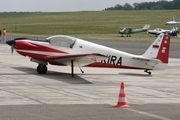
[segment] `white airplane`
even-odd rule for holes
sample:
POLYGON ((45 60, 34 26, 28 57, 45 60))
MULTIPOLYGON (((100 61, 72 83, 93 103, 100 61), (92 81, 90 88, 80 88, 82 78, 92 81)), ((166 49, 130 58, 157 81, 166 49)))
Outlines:
POLYGON ((64 35, 58 35, 50 37, 44 40, 35 40, 27 38, 16 38, 16 39, 5 42, 12 47, 12 53, 14 48, 19 54, 24 56, 28 56, 32 62, 36 62, 38 64, 37 69, 38 74, 45 74, 47 71, 47 64, 62 66, 71 66, 71 74, 74 78, 74 65, 78 66, 82 72, 81 67, 98 67, 113 68, 136 69, 145 70, 143 71, 147 72, 150 76, 151 74, 150 70, 161 70, 166 68, 168 64, 169 53, 170 41, 170 36, 165 34, 160 34, 143 55, 136 55, 128 53, 111 48, 90 42, 77 38, 64 35))
POLYGON ((165 24, 168 25, 179 25, 180 23, 180 22, 173 21, 169 21, 165 24))
POLYGON ((168 33, 172 30, 165 30, 161 28, 157 28, 153 30, 148 30, 147 33, 150 34, 156 35, 156 36, 162 33, 168 33))
POLYGON ((173 21, 169 21, 165 24, 168 25, 180 25, 180 22, 173 21))
POLYGON ((180 22, 176 22, 174 16, 172 21, 165 22, 167 23, 164 25, 176 25, 180 24, 180 22))

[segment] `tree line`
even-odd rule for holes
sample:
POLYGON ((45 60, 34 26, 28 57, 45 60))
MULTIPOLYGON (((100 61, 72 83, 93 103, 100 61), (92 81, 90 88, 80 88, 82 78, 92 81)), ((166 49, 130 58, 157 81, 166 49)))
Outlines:
POLYGON ((180 9, 180 0, 167 1, 165 0, 159 0, 161 1, 153 2, 147 2, 137 3, 133 3, 133 5, 128 4, 130 3, 126 3, 123 5, 117 4, 113 7, 109 7, 104 9, 107 10, 169 10, 176 9, 180 9))

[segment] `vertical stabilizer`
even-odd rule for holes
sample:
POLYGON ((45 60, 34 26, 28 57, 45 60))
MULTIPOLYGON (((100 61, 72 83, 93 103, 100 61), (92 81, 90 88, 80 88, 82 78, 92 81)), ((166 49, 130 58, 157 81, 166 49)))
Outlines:
POLYGON ((159 59, 160 60, 164 63, 168 63, 169 54, 170 46, 170 36, 166 34, 162 33, 161 33, 151 45, 143 55, 143 57, 147 57, 155 59, 159 59))
POLYGON ((149 26, 151 25, 147 24, 141 29, 146 30, 147 30, 151 27, 149 26))

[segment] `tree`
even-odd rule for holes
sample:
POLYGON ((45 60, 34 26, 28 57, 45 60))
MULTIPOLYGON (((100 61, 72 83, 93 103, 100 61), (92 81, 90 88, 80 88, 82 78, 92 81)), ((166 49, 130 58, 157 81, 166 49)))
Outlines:
POLYGON ((180 9, 180 0, 173 0, 174 5, 175 9, 180 9))
POLYGON ((176 9, 180 9, 180 0, 175 0, 171 1, 161 0, 162 1, 152 2, 147 2, 137 3, 133 3, 133 6, 129 5, 131 4, 126 3, 123 5, 125 6, 123 6, 119 4, 118 4, 113 7, 107 8, 104 10, 159 10, 166 9, 164 10, 176 9))
POLYGON ((115 5, 114 10, 123 10, 123 6, 119 5, 121 4, 116 4, 118 5, 115 5))
POLYGON ((122 6, 119 4, 118 4, 113 7, 106 8, 105 10, 123 10, 123 6, 122 6))
POLYGON ((130 4, 126 3, 124 5, 124 10, 132 10, 133 8, 130 4))

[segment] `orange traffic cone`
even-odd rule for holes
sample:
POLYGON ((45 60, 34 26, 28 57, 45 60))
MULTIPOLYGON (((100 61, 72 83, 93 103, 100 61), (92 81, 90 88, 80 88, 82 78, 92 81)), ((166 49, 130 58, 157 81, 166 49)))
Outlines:
POLYGON ((128 108, 131 107, 127 104, 126 99, 126 95, 124 89, 124 82, 121 82, 121 84, 119 96, 117 104, 115 107, 123 107, 128 108))

